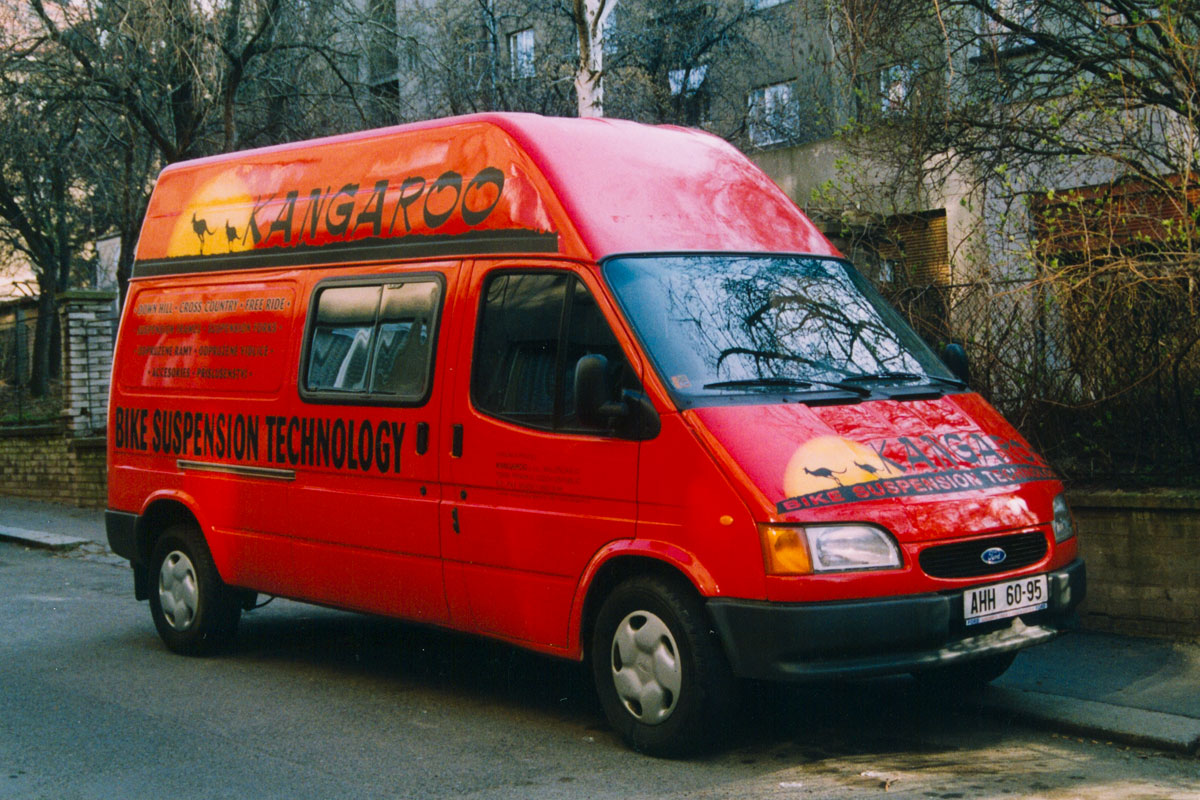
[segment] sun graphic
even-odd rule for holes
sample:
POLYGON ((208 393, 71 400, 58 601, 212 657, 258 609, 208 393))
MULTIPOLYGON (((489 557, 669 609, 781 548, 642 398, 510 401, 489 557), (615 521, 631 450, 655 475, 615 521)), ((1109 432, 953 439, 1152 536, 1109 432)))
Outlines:
POLYGON ((808 441, 799 447, 789 460, 784 473, 784 488, 786 497, 795 497, 843 486, 858 484, 885 477, 895 477, 902 474, 885 461, 868 446, 837 436, 823 436, 808 441))
POLYGON ((253 203, 248 187, 235 170, 229 170, 209 180, 190 196, 177 217, 167 245, 167 257, 204 255, 208 256, 247 250, 254 245, 246 230, 253 203))

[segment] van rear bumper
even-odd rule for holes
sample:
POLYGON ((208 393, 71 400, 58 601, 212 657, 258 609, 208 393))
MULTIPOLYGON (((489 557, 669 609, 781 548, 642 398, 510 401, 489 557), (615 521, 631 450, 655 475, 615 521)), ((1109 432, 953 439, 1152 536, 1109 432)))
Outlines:
POLYGON ((136 513, 107 509, 105 513, 105 519, 106 531, 110 549, 116 554, 134 563, 138 562, 138 553, 136 545, 136 528, 139 517, 136 513))
POLYGON ((962 591, 842 602, 789 604, 714 598, 707 604, 735 674, 745 678, 796 681, 841 677, 861 677, 914 671, 1017 650, 1054 638, 1072 622, 1074 610, 1086 595, 1086 568, 1080 558, 1063 568, 1048 573, 1050 598, 1047 610, 967 629, 963 621, 962 591))

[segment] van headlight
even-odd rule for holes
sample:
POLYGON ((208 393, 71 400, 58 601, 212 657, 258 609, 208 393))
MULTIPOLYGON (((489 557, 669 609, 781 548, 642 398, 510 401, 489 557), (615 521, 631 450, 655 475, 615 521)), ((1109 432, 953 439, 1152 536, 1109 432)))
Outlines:
POLYGON ((1072 516, 1064 495, 1060 494, 1054 498, 1052 505, 1053 511, 1052 527, 1056 543, 1061 543, 1075 536, 1072 516))
POLYGON ((862 524, 806 526, 762 525, 760 531, 764 555, 764 563, 768 574, 804 574, 899 568, 902 564, 899 548, 892 538, 884 529, 862 524))

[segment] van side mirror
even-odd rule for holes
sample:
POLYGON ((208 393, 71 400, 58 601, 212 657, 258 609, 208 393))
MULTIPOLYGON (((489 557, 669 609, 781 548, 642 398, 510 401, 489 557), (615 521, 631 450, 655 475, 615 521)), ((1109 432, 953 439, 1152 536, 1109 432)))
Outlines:
POLYGON ((950 342, 943 347, 942 360, 954 375, 966 384, 970 384, 970 372, 968 359, 965 349, 961 343, 955 342, 950 342))
POLYGON ((640 441, 655 438, 661 429, 661 421, 651 402, 643 393, 623 389, 618 400, 613 400, 614 391, 608 373, 608 361, 602 354, 589 354, 580 358, 576 365, 574 379, 574 394, 578 419, 586 426, 601 429, 613 428, 619 437, 640 441))

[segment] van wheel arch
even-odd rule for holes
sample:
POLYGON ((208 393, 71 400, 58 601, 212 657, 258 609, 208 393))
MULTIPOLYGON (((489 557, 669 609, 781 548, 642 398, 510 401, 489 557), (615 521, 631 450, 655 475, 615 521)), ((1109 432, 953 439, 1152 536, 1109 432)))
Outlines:
POLYGON ((135 533, 138 561, 144 567, 148 565, 157 539, 171 526, 181 524, 192 524, 203 530, 196 516, 188 506, 178 500, 172 499, 160 499, 151 503, 138 518, 135 528, 135 533))
POLYGON ((200 527, 198 519, 189 507, 179 500, 167 498, 161 498, 152 502, 137 519, 134 530, 136 551, 131 563, 134 575, 134 592, 136 601, 145 601, 149 599, 150 586, 149 567, 154 548, 159 537, 170 527, 182 524, 191 524, 200 527))
POLYGON ((656 558, 634 555, 615 557, 600 567, 592 579, 587 592, 582 611, 580 634, 585 661, 587 660, 597 617, 604 602, 614 589, 622 583, 632 578, 646 575, 658 577, 670 582, 683 583, 703 602, 703 596, 694 583, 684 571, 669 563, 656 558))

